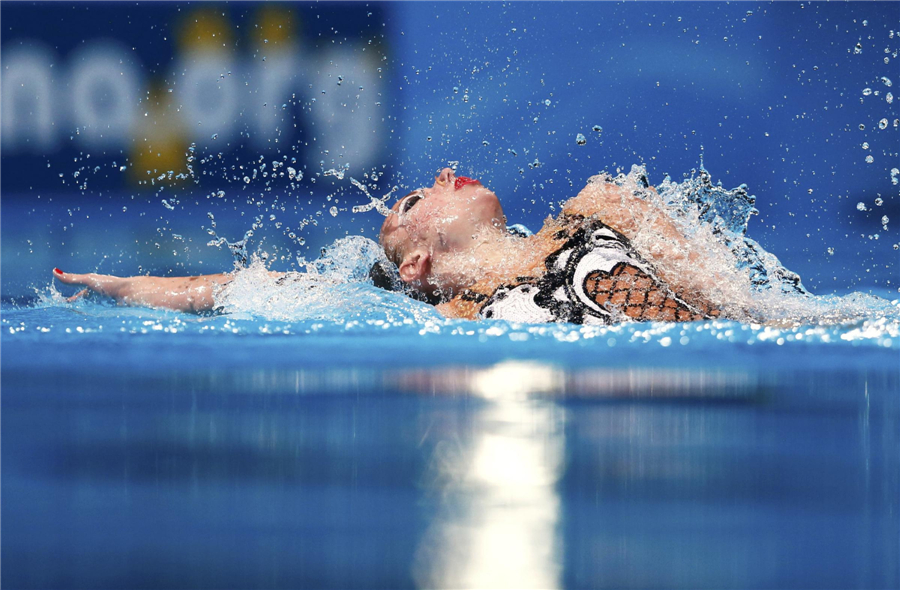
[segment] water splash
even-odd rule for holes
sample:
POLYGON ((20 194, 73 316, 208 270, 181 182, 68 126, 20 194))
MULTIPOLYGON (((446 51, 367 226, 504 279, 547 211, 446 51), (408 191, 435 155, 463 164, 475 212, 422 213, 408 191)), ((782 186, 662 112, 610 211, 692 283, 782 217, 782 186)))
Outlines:
POLYGON ((369 199, 369 203, 364 205, 357 205, 352 208, 352 213, 362 213, 370 211, 374 208, 379 213, 385 217, 396 213, 387 207, 385 203, 394 193, 397 187, 393 187, 390 191, 379 199, 371 195, 366 187, 362 183, 351 177, 350 180, 352 185, 359 189, 369 199))
MULTIPOLYGON (((746 235, 750 217, 759 213, 755 207, 756 197, 748 193, 748 187, 743 184, 728 191, 719 183, 713 184, 711 174, 701 166, 699 173, 680 183, 674 183, 667 177, 657 188, 675 218, 686 231, 688 237, 696 235, 698 226, 708 227, 721 242, 729 248, 735 258, 735 269, 749 273, 752 288, 757 291, 775 289, 785 293, 809 294, 802 284, 799 276, 782 265, 777 257, 763 249, 760 244, 746 235), (684 223, 696 214, 697 223, 684 223)), ((637 167, 631 172, 645 175, 644 168, 637 167)))
POLYGON ((245 233, 242 239, 233 242, 224 237, 217 235, 215 216, 211 213, 206 213, 211 223, 207 233, 214 238, 207 242, 208 246, 220 248, 224 246, 228 248, 233 258, 235 264, 240 267, 246 266, 250 256, 249 249, 250 238, 254 235, 253 229, 248 229, 245 233))
MULTIPOLYGON (((815 296, 805 289, 799 276, 782 265, 776 256, 768 252, 757 242, 746 235, 750 218, 757 213, 755 199, 744 184, 732 189, 726 189, 719 183, 713 184, 711 174, 702 167, 678 184, 667 177, 656 188, 656 192, 649 188, 645 167, 633 166, 629 174, 621 174, 611 180, 645 199, 656 201, 675 222, 683 235, 701 251, 709 253, 713 262, 708 267, 718 276, 728 278, 713 286, 712 300, 723 304, 730 317, 746 322, 786 327, 805 325, 826 326, 884 319, 895 327, 900 319, 900 308, 883 298, 859 293, 843 296, 815 296)), ((633 241, 639 251, 648 247, 646 242, 658 240, 658 236, 639 236, 633 241)), ((675 272, 692 272, 687 268, 670 268, 675 272)))
POLYGON ((372 285, 369 279, 369 271, 376 262, 386 260, 383 251, 377 243, 360 236, 352 236, 338 240, 326 249, 320 258, 305 265, 306 272, 274 273, 268 270, 261 258, 254 256, 249 266, 236 272, 233 281, 216 294, 216 304, 222 312, 242 317, 254 317, 282 321, 321 320, 345 323, 349 321, 382 321, 390 323, 423 323, 439 320, 441 316, 434 307, 414 300, 402 294, 383 290, 372 285))
POLYGON ((322 174, 323 177, 327 177, 332 176, 342 181, 346 173, 349 169, 349 164, 345 164, 336 168, 332 168, 325 170, 322 174))
MULTIPOLYGON (((807 363, 819 358, 834 358, 833 350, 854 350, 847 362, 870 363, 882 358, 865 355, 864 350, 900 351, 900 302, 857 294, 844 297, 813 297, 820 310, 832 309, 841 314, 854 305, 867 316, 828 324, 817 318, 805 325, 768 325, 721 320, 687 323, 658 322, 617 324, 608 326, 561 324, 524 324, 502 321, 471 322, 444 319, 431 307, 394 293, 383 292, 365 283, 328 283, 320 277, 311 276, 289 293, 275 282, 259 260, 236 275, 245 285, 231 294, 229 314, 199 318, 167 310, 116 307, 96 299, 67 303, 51 284, 41 291, 36 302, 20 308, 3 303, 0 328, 5 338, 15 338, 17 343, 80 343, 85 335, 118 342, 121 335, 181 335, 176 343, 190 342, 191 333, 220 345, 253 346, 245 340, 231 341, 226 338, 251 336, 272 337, 297 337, 301 340, 281 340, 279 346, 309 346, 326 339, 343 339, 352 334, 356 343, 384 342, 386 338, 414 339, 426 336, 415 345, 439 354, 448 348, 490 345, 510 354, 540 355, 564 363, 584 355, 588 349, 631 355, 682 349, 695 358, 746 359, 746 345, 754 348, 757 361, 768 349, 772 365, 792 365, 798 360, 789 351, 805 350, 817 353, 804 355, 807 363), (302 300, 295 304, 289 297, 298 295, 302 300)), ((174 343, 166 340, 166 349, 174 343)))

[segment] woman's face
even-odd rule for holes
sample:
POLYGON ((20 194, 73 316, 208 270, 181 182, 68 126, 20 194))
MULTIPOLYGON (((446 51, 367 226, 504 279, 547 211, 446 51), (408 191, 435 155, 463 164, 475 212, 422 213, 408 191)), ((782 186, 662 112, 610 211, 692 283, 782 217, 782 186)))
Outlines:
POLYGON ((393 247, 403 252, 417 246, 427 247, 431 255, 461 252, 474 247, 475 237, 485 229, 504 229, 506 221, 501 205, 496 195, 477 180, 456 176, 450 168, 445 168, 438 175, 433 186, 414 191, 397 202, 391 209, 398 214, 389 216, 385 221, 382 230, 383 239, 390 234, 390 241, 398 240, 393 247))

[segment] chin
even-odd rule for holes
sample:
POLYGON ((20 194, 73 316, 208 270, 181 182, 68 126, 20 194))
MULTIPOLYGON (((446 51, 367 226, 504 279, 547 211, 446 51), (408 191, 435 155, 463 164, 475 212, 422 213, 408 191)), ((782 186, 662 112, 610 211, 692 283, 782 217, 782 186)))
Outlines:
POLYGON ((476 192, 474 200, 479 210, 485 214, 484 217, 491 220, 495 219, 505 223, 505 216, 502 207, 498 198, 493 192, 488 189, 480 186, 476 192))

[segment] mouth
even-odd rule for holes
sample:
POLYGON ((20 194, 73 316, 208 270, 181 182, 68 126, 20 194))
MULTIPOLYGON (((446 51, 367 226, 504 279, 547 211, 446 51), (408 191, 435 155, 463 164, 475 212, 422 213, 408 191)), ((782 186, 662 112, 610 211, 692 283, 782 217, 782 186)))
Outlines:
POLYGON ((455 190, 458 190, 467 185, 472 184, 480 184, 479 180, 461 176, 457 176, 455 182, 455 190))

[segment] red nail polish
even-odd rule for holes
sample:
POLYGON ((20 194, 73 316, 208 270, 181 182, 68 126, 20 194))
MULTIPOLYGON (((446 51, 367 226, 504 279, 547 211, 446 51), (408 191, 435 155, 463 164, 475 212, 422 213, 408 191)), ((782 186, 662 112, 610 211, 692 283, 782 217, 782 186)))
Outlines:
POLYGON ((58 268, 54 268, 54 273, 59 274, 63 274, 63 272, 58 268))

